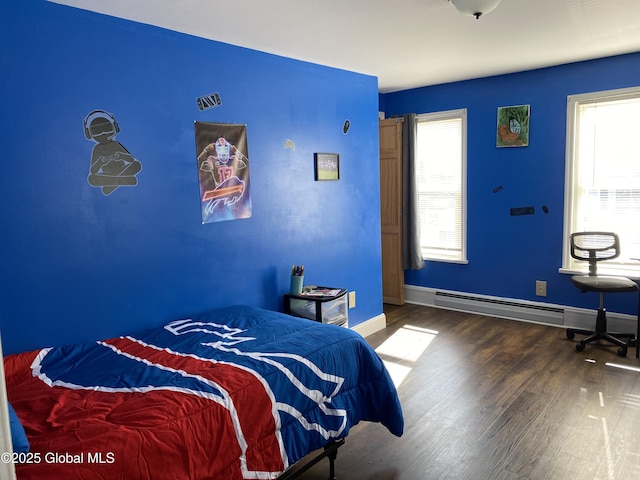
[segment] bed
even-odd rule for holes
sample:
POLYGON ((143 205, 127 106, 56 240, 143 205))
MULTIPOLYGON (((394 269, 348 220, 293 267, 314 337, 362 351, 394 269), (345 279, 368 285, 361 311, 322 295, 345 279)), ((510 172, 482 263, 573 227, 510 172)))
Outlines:
POLYGON ((113 480, 118 479, 221 479, 228 480, 276 478, 312 451, 339 445, 359 421, 381 422, 396 437, 403 434, 403 415, 395 387, 379 357, 360 335, 346 328, 319 323, 253 307, 237 306, 212 311, 131 335, 96 342, 51 348, 4 357, 8 399, 25 431, 30 451, 14 455, 18 480, 61 478, 113 480))

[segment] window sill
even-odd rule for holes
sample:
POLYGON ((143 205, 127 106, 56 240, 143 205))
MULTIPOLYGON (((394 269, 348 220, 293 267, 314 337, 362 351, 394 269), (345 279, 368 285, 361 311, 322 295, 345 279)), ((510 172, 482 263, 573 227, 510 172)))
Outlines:
POLYGON ((465 265, 469 263, 469 261, 465 259, 466 260, 452 259, 441 258, 429 257, 423 257, 424 262, 433 262, 448 263, 459 264, 463 264, 465 265))
MULTIPOLYGON (((623 269, 601 268, 599 267, 597 271, 599 275, 615 276, 619 276, 628 278, 634 280, 640 280, 640 269, 623 269)), ((585 275, 589 274, 588 269, 571 269, 562 267, 558 270, 560 274, 575 275, 585 275)))

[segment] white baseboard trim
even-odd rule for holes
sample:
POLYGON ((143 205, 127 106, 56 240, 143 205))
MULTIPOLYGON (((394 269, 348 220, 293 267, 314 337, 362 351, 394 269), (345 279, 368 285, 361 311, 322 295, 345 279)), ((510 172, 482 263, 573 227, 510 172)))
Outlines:
POLYGON ((358 333, 363 337, 370 335, 386 328, 386 316, 383 312, 382 314, 360 323, 351 328, 358 333))
MULTIPOLYGON (((591 329, 595 326, 595 321, 597 310, 516 299, 498 297, 460 292, 409 285, 405 285, 405 301, 409 303, 503 318, 566 328, 570 327, 574 328, 591 329)), ((607 311, 608 329, 613 331, 636 333, 638 316, 607 311)), ((594 302, 599 301, 595 297, 594 302)))

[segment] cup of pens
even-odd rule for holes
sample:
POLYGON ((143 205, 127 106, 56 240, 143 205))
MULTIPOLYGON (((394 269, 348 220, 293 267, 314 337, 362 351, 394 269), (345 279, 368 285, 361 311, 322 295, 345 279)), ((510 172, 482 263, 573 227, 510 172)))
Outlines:
POLYGON ((302 291, 304 276, 304 266, 300 265, 294 265, 291 272, 290 291, 290 295, 301 295, 302 291))

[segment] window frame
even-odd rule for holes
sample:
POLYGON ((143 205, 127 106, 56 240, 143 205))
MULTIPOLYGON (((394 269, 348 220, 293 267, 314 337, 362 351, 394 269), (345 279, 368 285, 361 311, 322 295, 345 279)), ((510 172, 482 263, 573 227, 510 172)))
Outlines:
MULTIPOLYGON (((572 258, 570 252, 570 235, 576 227, 576 212, 574 208, 576 183, 575 179, 576 171, 576 161, 578 136, 576 132, 579 108, 582 104, 633 99, 640 101, 640 86, 634 87, 600 91, 567 96, 566 150, 565 165, 565 186, 563 224, 563 238, 562 265, 558 272, 569 274, 584 273, 588 271, 588 262, 580 262, 572 258)), ((613 275, 622 275, 632 278, 640 278, 640 261, 635 264, 612 260, 599 263, 598 268, 598 273, 613 275)))
MULTIPOLYGON (((425 251, 421 240, 421 248, 422 256, 425 261, 430 261, 450 263, 465 264, 469 263, 467 256, 467 108, 418 114, 416 116, 416 165, 420 162, 418 155, 418 125, 422 123, 455 119, 461 121, 461 131, 460 146, 461 152, 460 157, 460 213, 461 217, 460 222, 460 248, 459 253, 456 257, 435 255, 425 251)), ((418 184, 418 195, 420 195, 420 190, 418 184)))

